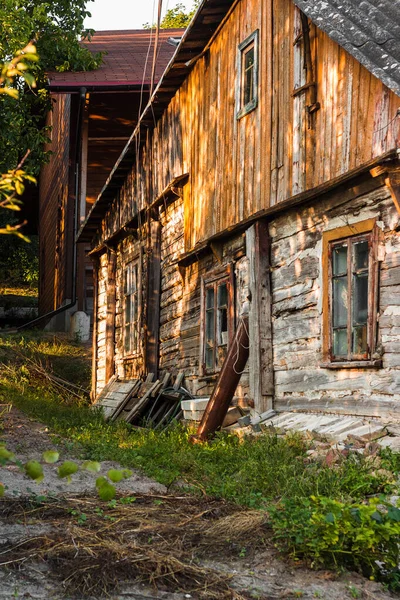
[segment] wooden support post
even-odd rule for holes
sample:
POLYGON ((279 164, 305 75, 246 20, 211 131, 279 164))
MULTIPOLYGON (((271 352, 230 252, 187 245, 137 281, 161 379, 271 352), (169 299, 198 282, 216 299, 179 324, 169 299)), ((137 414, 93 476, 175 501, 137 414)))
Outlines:
POLYGON ((222 425, 232 399, 247 361, 249 354, 249 341, 248 330, 249 322, 247 316, 241 318, 234 338, 229 348, 228 352, 221 369, 217 382, 211 397, 208 403, 196 435, 193 439, 194 442, 199 441, 205 441, 217 431, 222 425))
POLYGON ((271 292, 269 254, 270 256, 268 225, 264 222, 258 221, 246 231, 246 250, 249 261, 249 289, 251 298, 249 316, 249 327, 250 349, 249 362, 250 394, 254 401, 255 411, 260 414, 272 408, 274 391, 272 341, 271 292))
POLYGON ((115 372, 115 328, 116 306, 116 251, 109 249, 107 255, 107 303, 106 326, 106 358, 105 381, 108 382, 115 372))
POLYGON ((159 337, 160 301, 161 273, 161 223, 158 221, 150 221, 150 228, 151 244, 148 255, 147 273, 146 332, 145 357, 145 368, 147 373, 153 373, 157 378, 158 371, 159 337))
POLYGON ((98 339, 97 341, 98 333, 97 323, 98 313, 98 280, 99 260, 97 256, 92 257, 93 263, 93 331, 92 354, 92 371, 91 394, 91 399, 94 403, 96 398, 97 374, 97 359, 98 339))

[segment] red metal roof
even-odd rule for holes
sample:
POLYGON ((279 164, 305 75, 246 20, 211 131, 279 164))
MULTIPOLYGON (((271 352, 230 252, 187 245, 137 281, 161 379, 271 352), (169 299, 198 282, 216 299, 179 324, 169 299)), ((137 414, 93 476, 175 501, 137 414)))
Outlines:
MULTIPOLYGON (((142 85, 144 78, 144 83, 150 83, 155 35, 155 30, 129 30, 97 31, 90 42, 83 42, 93 53, 101 51, 108 53, 103 56, 103 63, 97 70, 82 72, 52 72, 48 73, 50 89, 66 88, 65 89, 83 86, 110 87, 142 85)), ((184 29, 162 29, 160 33, 160 38, 158 56, 156 68, 156 81, 159 80, 175 51, 177 47, 169 42, 168 38, 179 38, 183 35, 184 29)))

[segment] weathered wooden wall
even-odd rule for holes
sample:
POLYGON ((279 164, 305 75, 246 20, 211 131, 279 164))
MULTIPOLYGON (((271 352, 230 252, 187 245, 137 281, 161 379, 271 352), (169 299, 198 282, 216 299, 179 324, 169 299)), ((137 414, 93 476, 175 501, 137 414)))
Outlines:
MULTIPOLYGON (((248 281, 243 262, 245 255, 245 235, 235 236, 222 247, 221 264, 211 253, 189 267, 183 278, 176 261, 184 250, 183 219, 183 200, 179 198, 160 210, 161 226, 161 279, 159 345, 159 371, 167 370, 175 375, 180 371, 185 372, 185 384, 191 392, 197 395, 206 395, 211 393, 216 380, 216 375, 204 377, 200 369, 201 293, 201 278, 220 265, 233 264, 236 282, 236 296, 234 300, 237 320, 242 302, 247 298, 247 289, 248 281)), ((115 372, 121 379, 143 376, 145 372, 143 339, 145 339, 146 323, 144 312, 144 304, 146 296, 146 226, 144 223, 139 231, 140 240, 128 235, 117 246, 115 344, 115 372), (137 258, 141 265, 141 292, 140 339, 142 340, 139 352, 136 356, 125 356, 123 341, 123 271, 127 264, 137 258)), ((96 393, 105 385, 105 362, 107 303, 107 258, 105 252, 100 259, 98 295, 97 300, 98 311, 97 326, 97 380, 96 393)), ((248 369, 245 370, 236 393, 237 397, 242 399, 248 397, 248 369)))
POLYGON ((103 253, 99 258, 98 264, 97 281, 97 296, 96 300, 97 308, 97 318, 94 326, 95 334, 94 339, 95 339, 93 352, 95 356, 95 363, 94 367, 96 372, 95 383, 95 395, 98 395, 107 383, 106 376, 106 331, 107 309, 107 286, 108 280, 107 276, 108 272, 107 265, 107 253, 103 253))
MULTIPOLYGON (((204 376, 201 372, 200 358, 201 346, 201 279, 218 266, 234 265, 237 295, 234 299, 236 323, 239 316, 239 310, 243 294, 247 297, 247 291, 242 289, 247 283, 238 275, 241 261, 245 255, 245 239, 244 235, 234 236, 221 247, 221 262, 212 254, 202 257, 191 265, 181 274, 176 263, 184 248, 183 214, 184 202, 180 199, 161 210, 162 236, 161 271, 162 269, 160 325, 160 369, 165 369, 175 373, 182 370, 185 374, 185 383, 194 395, 205 396, 210 394, 216 382, 216 375, 204 376)), ((237 398, 245 398, 248 394, 248 372, 246 368, 236 392, 237 398)))
POLYGON ((52 111, 48 114, 48 124, 53 127, 51 137, 51 143, 46 146, 46 150, 52 151, 51 162, 43 167, 40 178, 39 201, 40 278, 39 310, 40 314, 44 314, 60 306, 68 297, 71 292, 67 285, 68 277, 66 266, 68 262, 67 257, 71 255, 71 235, 72 216, 68 203, 70 142, 69 137, 69 132, 71 105, 71 96, 64 94, 59 94, 52 111), (57 169, 53 168, 55 164, 59 165, 57 169))
POLYGON ((135 215, 138 210, 158 197, 175 177, 189 172, 190 181, 185 194, 185 212, 191 216, 185 220, 185 249, 190 250, 198 243, 263 209, 336 177, 395 147, 399 136, 400 119, 392 121, 399 106, 399 99, 345 51, 314 26, 309 27, 317 101, 321 107, 309 120, 306 108, 312 100, 312 87, 293 98, 293 90, 307 82, 302 39, 295 42, 301 31, 300 13, 290 0, 241 0, 203 58, 199 60, 168 106, 153 133, 148 133, 145 147, 123 189, 120 200, 116 199, 103 226, 101 237, 106 238, 135 215), (236 119, 237 60, 238 44, 259 28, 259 76, 258 107, 240 120, 236 119))
POLYGON ((400 319, 400 235, 395 229, 398 222, 398 215, 387 188, 369 178, 346 190, 333 193, 328 197, 296 210, 292 210, 272 221, 270 225, 272 245, 273 337, 275 392, 274 408, 281 409, 323 410, 341 413, 399 417, 400 371, 399 335, 400 319), (321 368, 322 357, 322 232, 376 217, 383 229, 380 271, 378 337, 382 348, 383 369, 361 368, 334 370, 321 368))

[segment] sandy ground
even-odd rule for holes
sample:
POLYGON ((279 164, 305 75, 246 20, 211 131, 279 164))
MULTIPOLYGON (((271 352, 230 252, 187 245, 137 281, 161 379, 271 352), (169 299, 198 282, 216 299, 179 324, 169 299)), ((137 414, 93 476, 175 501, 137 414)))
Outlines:
MULTIPOLYGON (((396 597, 386 591, 378 584, 369 581, 356 574, 347 574, 340 577, 325 571, 316 571, 294 566, 278 557, 273 549, 264 546, 252 549, 248 556, 231 556, 210 552, 209 558, 203 556, 200 560, 201 565, 232 579, 231 586, 235 591, 220 598, 230 598, 239 597, 270 600, 289 598, 320 598, 326 600, 345 600, 353 598, 387 600, 396 597)), ((44 535, 51 531, 52 525, 46 522, 24 520, 10 517, 5 508, 12 502, 33 494, 63 498, 73 494, 93 495, 93 474, 83 472, 74 477, 72 485, 58 479, 53 466, 45 466, 45 480, 39 486, 26 478, 15 465, 0 468, 0 479, 6 486, 6 497, 0 502, 0 562, 4 563, 5 549, 29 537, 44 535)), ((61 580, 44 560, 24 560, 16 564, 0 566, 0 599, 12 599, 16 598, 65 600, 71 598, 65 592, 61 580)), ((9 449, 15 452, 22 461, 27 457, 39 459, 44 450, 59 449, 64 460, 69 458, 65 446, 56 449, 45 426, 32 421, 14 408, 9 414, 3 416, 3 431, 0 430, 0 439, 5 440, 9 449)), ((166 600, 195 600, 198 596, 194 593, 189 594, 185 590, 163 591, 136 581, 121 582, 119 591, 110 595, 111 600, 157 599, 166 600)), ((136 472, 131 478, 118 487, 126 495, 141 494, 145 502, 147 494, 152 498, 156 495, 168 495, 163 486, 136 472)), ((107 462, 101 470, 106 471, 111 467, 118 466, 107 462)), ((103 596, 92 596, 91 600, 100 600, 103 596)), ((161 504, 159 511, 165 510, 161 504)))

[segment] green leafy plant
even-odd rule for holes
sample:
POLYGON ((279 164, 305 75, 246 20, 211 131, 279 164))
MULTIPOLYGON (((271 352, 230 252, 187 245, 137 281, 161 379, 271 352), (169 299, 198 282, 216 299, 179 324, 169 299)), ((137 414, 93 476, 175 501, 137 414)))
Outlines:
POLYGON ((345 503, 329 498, 311 496, 313 497, 293 500, 286 499, 277 505, 272 505, 268 508, 276 546, 295 559, 305 559, 313 566, 344 567, 357 570, 371 578, 390 578, 390 574, 397 569, 400 557, 399 547, 400 539, 400 509, 387 502, 384 497, 371 498, 367 503, 345 503))

